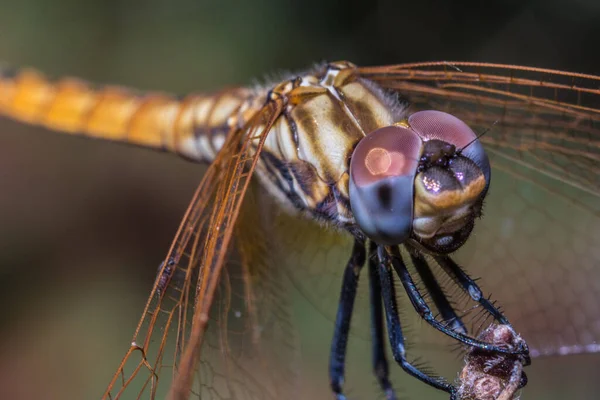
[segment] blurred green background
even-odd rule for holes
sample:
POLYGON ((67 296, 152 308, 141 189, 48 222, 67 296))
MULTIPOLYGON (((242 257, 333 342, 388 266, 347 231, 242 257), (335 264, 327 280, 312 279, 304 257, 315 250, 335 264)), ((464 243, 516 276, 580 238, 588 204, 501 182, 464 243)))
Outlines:
MULTIPOLYGON (((225 85, 251 84, 274 72, 303 69, 317 61, 347 59, 364 66, 431 60, 466 60, 511 63, 599 74, 600 4, 596 0, 459 2, 425 1, 286 1, 116 0, 0 0, 0 59, 14 66, 33 66, 53 76, 74 75, 90 80, 180 93, 218 89, 225 85)), ((0 302, 4 311, 0 323, 0 399, 97 399, 128 345, 154 277, 194 189, 202 174, 202 168, 171 156, 118 145, 52 134, 5 120, 0 120, 0 302)), ((544 380, 560 377, 561 368, 577 368, 582 357, 567 360, 544 380)), ((597 360, 581 370, 583 384, 597 375, 597 360)), ((555 392, 556 398, 584 398, 585 394, 555 392)), ((323 341, 329 342, 331 333, 323 333, 323 341)))

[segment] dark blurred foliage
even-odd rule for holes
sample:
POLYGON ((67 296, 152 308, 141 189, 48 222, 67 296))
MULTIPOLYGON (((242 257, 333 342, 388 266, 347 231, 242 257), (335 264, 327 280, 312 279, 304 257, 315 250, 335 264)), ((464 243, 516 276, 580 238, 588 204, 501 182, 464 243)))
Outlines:
MULTIPOLYGON (((559 1, 348 1, 328 2, 313 0, 204 1, 196 0, 54 0, 0 0, 0 58, 13 66, 33 66, 53 76, 74 75, 95 81, 124 84, 142 89, 157 89, 179 93, 216 89, 226 85, 250 84, 279 71, 301 70, 318 61, 347 59, 364 66, 432 60, 487 61, 600 73, 600 2, 593 0, 559 1)), ((0 398, 27 399, 66 399, 97 398, 127 346, 157 269, 204 168, 170 156, 114 144, 62 136, 0 120, 0 298, 4 313, 0 323, 0 398)))

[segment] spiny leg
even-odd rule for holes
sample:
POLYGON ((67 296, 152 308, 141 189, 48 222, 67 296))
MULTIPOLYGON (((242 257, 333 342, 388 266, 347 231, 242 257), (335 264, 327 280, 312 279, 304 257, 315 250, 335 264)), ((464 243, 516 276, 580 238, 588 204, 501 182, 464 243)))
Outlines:
POLYGON ((378 270, 379 266, 376 250, 377 247, 375 243, 371 242, 369 248, 369 261, 368 265, 369 271, 369 289, 371 313, 371 327, 372 347, 373 367, 375 375, 386 396, 386 400, 394 400, 397 398, 389 380, 389 371, 388 362, 385 353, 384 330, 383 309, 381 283, 378 270))
MULTIPOLYGON (((426 322, 439 331, 459 341, 468 346, 477 348, 487 351, 505 354, 518 355, 523 354, 524 350, 520 348, 514 349, 499 346, 485 342, 462 333, 453 330, 436 320, 431 310, 418 290, 403 261, 398 246, 392 246, 388 258, 397 274, 414 308, 426 322)), ((384 248, 382 251, 384 258, 387 253, 384 248)))
POLYGON ((365 262, 366 253, 364 240, 355 239, 352 254, 345 268, 335 324, 334 334, 331 347, 329 371, 331 388, 335 394, 337 400, 345 400, 345 396, 342 393, 342 385, 344 380, 345 358, 349 332, 354 303, 356 297, 359 274, 361 269, 365 262))
POLYGON ((398 313, 398 308, 396 302, 396 297, 389 257, 384 246, 377 246, 377 253, 382 296, 385 309, 388 333, 390 344, 395 361, 400 365, 402 369, 412 376, 437 389, 442 390, 451 394, 451 399, 455 399, 456 393, 456 388, 442 378, 430 376, 409 362, 406 358, 406 353, 403 334, 398 313))
MULTIPOLYGON (((512 329, 512 326, 506 317, 501 313, 499 309, 494 306, 492 302, 483 295, 481 290, 474 280, 456 263, 448 256, 434 256, 435 260, 451 279, 453 279, 461 288, 464 292, 468 293, 471 298, 478 303, 500 324, 506 325, 512 329)), ((531 360, 529 356, 529 352, 526 343, 523 341, 519 343, 518 352, 522 354, 525 358, 525 366, 530 364, 531 360)))
POLYGON ((467 329, 462 320, 456 313, 434 275, 427 261, 421 254, 411 252, 411 258, 415 268, 440 314, 442 318, 453 330, 458 332, 467 333, 467 329))
POLYGON ((509 325, 509 323, 505 316, 486 298, 483 295, 481 290, 472 278, 470 278, 449 256, 436 256, 435 259, 445 272, 475 301, 480 303, 488 313, 489 313, 501 324, 509 325))

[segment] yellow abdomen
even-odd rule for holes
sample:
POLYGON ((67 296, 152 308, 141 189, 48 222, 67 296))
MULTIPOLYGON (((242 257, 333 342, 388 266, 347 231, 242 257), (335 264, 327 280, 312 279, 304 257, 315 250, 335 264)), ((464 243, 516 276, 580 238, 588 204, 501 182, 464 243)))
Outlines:
POLYGON ((196 94, 181 98, 162 93, 145 93, 117 86, 106 86, 95 88, 90 84, 78 79, 66 78, 52 83, 39 73, 31 70, 23 70, 13 74, 0 69, 0 114, 22 122, 43 126, 56 131, 124 142, 146 147, 175 152, 198 161, 210 161, 218 150, 222 140, 212 140, 211 133, 217 131, 226 134, 229 119, 251 95, 246 89, 234 89, 214 95, 202 95, 196 94))

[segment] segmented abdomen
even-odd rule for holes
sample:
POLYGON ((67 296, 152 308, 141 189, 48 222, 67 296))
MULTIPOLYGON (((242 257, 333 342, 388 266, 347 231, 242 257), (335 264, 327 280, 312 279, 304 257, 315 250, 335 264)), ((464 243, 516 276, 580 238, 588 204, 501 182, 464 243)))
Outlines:
POLYGON ((162 93, 145 93, 117 86, 95 87, 79 79, 67 78, 51 83, 42 75, 32 70, 12 71, 0 69, 0 114, 26 123, 44 126, 52 130, 129 143, 151 148, 175 152, 196 161, 211 161, 220 148, 232 124, 240 122, 238 116, 241 106, 253 96, 250 91, 242 88, 229 90, 213 95, 194 94, 181 98, 162 93))

